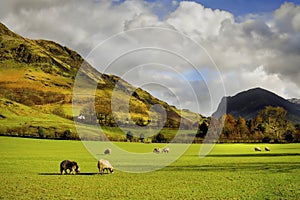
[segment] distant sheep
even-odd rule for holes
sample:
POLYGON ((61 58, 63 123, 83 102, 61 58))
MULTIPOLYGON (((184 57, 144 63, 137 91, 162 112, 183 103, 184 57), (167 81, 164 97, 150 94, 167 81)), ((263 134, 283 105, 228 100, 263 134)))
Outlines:
POLYGON ((258 147, 253 148, 256 150, 254 151, 261 151, 261 149, 262 148, 258 147))
POLYGON ((270 151, 270 148, 269 147, 265 147, 265 151, 270 151))
POLYGON ((154 147, 153 153, 160 153, 160 148, 156 147, 155 149, 154 147))
POLYGON ((108 160, 100 159, 98 162, 97 167, 98 165, 99 173, 102 174, 103 174, 106 169, 107 174, 108 173, 114 173, 113 167, 112 166, 108 160))
POLYGON ((111 154, 111 149, 107 148, 109 149, 105 149, 104 154, 107 155, 111 154))
POLYGON ((170 150, 169 147, 165 147, 164 149, 163 147, 162 153, 169 153, 170 150))

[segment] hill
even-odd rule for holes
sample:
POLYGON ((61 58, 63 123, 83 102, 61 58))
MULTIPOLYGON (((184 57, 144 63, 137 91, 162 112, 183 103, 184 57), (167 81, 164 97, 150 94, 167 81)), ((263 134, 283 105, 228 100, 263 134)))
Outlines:
POLYGON ((291 121, 299 123, 300 121, 300 105, 289 101, 267 90, 260 88, 256 88, 241 92, 235 95, 236 96, 223 97, 216 112, 212 115, 219 118, 220 116, 220 109, 222 105, 227 104, 227 114, 231 114, 236 119, 240 116, 246 119, 252 119, 257 115, 259 111, 264 109, 267 106, 277 107, 281 107, 287 111, 287 119, 291 121))
POLYGON ((100 73, 90 65, 76 52, 52 41, 40 40, 32 40, 21 36, 11 31, 4 25, 0 23, 0 99, 0 110, 1 118, 0 133, 5 134, 9 129, 12 133, 14 129, 25 125, 32 128, 33 134, 38 135, 38 127, 51 127, 56 134, 63 134, 62 130, 74 129, 72 119, 80 114, 84 114, 86 118, 82 123, 89 124, 93 124, 98 123, 104 126, 117 126, 117 123, 126 126, 130 126, 136 124, 140 126, 145 126, 150 123, 154 126, 158 126, 161 121, 161 109, 153 109, 156 105, 160 105, 167 113, 165 127, 178 129, 180 126, 187 129, 197 127, 199 122, 203 117, 198 114, 187 111, 182 111, 154 97, 147 92, 139 88, 136 88, 120 78, 114 75, 100 73), (95 108, 94 116, 97 118, 90 117, 90 98, 82 97, 76 97, 76 101, 80 102, 76 108, 72 108, 73 98, 73 90, 76 77, 84 77, 82 87, 88 89, 90 84, 94 84, 97 86, 93 97, 96 103, 91 107, 95 108), (124 115, 128 117, 128 113, 123 112, 122 105, 128 104, 127 99, 129 99, 129 116, 133 120, 133 124, 124 121, 124 115), (111 105, 112 93, 116 98, 118 108, 115 108, 116 112, 112 115, 111 105), (38 122, 38 113, 49 117, 46 123, 38 122), (7 101, 9 105, 14 105, 14 109, 7 109, 7 101), (54 123, 61 120, 64 123, 54 123), (61 127, 65 124, 66 128, 61 127), (18 116, 16 119, 12 116, 18 116), (26 110, 25 115, 23 110, 26 110))

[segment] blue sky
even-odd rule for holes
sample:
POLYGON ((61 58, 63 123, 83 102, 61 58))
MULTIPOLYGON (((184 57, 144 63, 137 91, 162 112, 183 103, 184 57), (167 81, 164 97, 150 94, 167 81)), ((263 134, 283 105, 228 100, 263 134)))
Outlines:
POLYGON ((280 7, 280 5, 284 3, 285 2, 294 2, 295 4, 299 4, 300 0, 287 0, 289 1, 283 0, 196 0, 195 2, 199 3, 207 7, 214 9, 219 9, 228 11, 232 13, 236 16, 239 16, 248 14, 253 13, 251 14, 256 14, 267 13, 272 12, 280 7))
MULTIPOLYGON (((279 8, 284 2, 292 2, 299 5, 300 4, 300 0, 193 0, 190 2, 196 2, 202 5, 207 8, 218 9, 227 11, 233 14, 236 18, 250 14, 266 14, 271 13, 275 10, 279 8)), ((172 0, 145 0, 150 3, 165 5, 161 7, 156 6, 154 11, 161 19, 170 12, 174 11, 178 5, 181 0, 176 0, 177 4, 172 0)))

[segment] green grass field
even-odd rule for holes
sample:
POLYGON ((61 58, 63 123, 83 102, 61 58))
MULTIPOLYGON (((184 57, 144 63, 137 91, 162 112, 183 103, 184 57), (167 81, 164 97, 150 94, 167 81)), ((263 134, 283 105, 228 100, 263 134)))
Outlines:
MULTIPOLYGON (((200 145, 196 144, 191 145, 184 155, 169 166, 156 171, 145 173, 127 173, 117 169, 113 175, 98 175, 97 160, 86 149, 82 142, 78 141, 46 140, 5 137, 0 137, 0 152, 1 156, 0 165, 0 199, 120 199, 169 199, 173 198, 180 199, 300 199, 300 144, 268 144, 272 152, 255 152, 253 147, 257 144, 217 144, 211 153, 204 158, 199 158, 200 145), (59 175, 59 163, 65 159, 76 160, 81 168, 81 174, 75 175, 59 175)), ((118 147, 131 152, 149 152, 156 146, 164 146, 164 144, 116 143, 118 147)), ((169 155, 163 154, 154 155, 162 159, 167 156, 172 156, 172 147, 169 155)), ((98 155, 101 157, 105 157, 109 160, 115 156, 113 150, 111 155, 98 155)), ((256 146, 265 147, 263 143, 256 146)))

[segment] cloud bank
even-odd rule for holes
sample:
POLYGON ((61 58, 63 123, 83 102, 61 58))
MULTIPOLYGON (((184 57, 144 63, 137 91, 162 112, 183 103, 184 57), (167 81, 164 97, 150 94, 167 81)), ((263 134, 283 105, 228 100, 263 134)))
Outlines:
POLYGON ((239 91, 255 87, 263 87, 287 98, 295 97, 300 98, 300 6, 292 3, 285 3, 268 17, 258 15, 246 16, 238 22, 233 14, 222 10, 212 10, 194 2, 183 2, 172 1, 172 9, 167 9, 163 3, 129 0, 122 2, 104 0, 84 1, 75 0, 71 1, 54 0, 28 1, 16 0, 1 2, 0 15, 0 20, 14 31, 29 38, 54 40, 77 51, 83 56, 101 72, 113 73, 123 77, 129 82, 142 87, 158 97, 172 104, 208 115, 215 111, 222 95, 233 95, 239 91))

